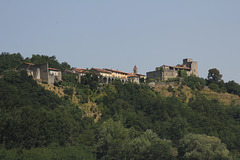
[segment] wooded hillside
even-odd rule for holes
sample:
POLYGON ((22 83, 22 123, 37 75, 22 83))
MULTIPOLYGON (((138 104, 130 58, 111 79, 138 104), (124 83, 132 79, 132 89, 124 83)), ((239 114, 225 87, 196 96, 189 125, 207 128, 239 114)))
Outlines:
MULTIPOLYGON (((32 77, 27 75, 26 71, 14 71, 13 69, 26 60, 33 61, 32 58, 24 58, 19 54, 7 54, 5 53, 0 55, 0 69, 1 73, 0 86, 0 159, 88 159, 148 159, 152 160, 169 159, 197 159, 201 160, 212 159, 216 160, 223 159, 240 159, 240 106, 234 103, 226 104, 219 102, 216 98, 210 99, 202 92, 203 86, 207 84, 204 79, 191 77, 186 77, 179 87, 179 94, 187 85, 190 90, 191 94, 187 102, 183 97, 173 94, 165 95, 161 92, 149 87, 147 83, 138 84, 130 83, 123 84, 119 81, 115 81, 111 84, 105 85, 99 85, 97 77, 94 73, 90 72, 84 76, 81 84, 78 84, 75 75, 71 74, 63 76, 63 82, 50 87, 46 85, 44 87, 33 80, 32 77), (98 115, 98 121, 94 121, 98 115)), ((43 57, 49 60, 49 64, 53 61, 58 65, 64 69, 67 63, 59 63, 56 59, 38 55, 34 61, 41 62, 43 57)), ((231 84, 239 85, 233 81, 225 83, 226 91, 220 90, 214 92, 229 92, 231 84)), ((168 87, 168 93, 177 93, 177 88, 168 87)), ((235 86, 233 93, 238 94, 235 86)), ((215 84, 220 85, 220 81, 215 84)))

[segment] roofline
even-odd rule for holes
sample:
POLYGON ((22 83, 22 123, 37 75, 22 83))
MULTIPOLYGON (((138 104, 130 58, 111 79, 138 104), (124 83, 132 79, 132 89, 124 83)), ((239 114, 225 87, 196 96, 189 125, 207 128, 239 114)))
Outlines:
POLYGON ((49 70, 53 70, 60 71, 59 69, 53 68, 48 68, 49 70))
POLYGON ((91 68, 94 70, 100 72, 107 73, 111 74, 111 72, 104 69, 95 68, 91 68))
POLYGON ((125 74, 129 74, 128 73, 116 70, 104 68, 104 69, 109 71, 121 73, 125 74))

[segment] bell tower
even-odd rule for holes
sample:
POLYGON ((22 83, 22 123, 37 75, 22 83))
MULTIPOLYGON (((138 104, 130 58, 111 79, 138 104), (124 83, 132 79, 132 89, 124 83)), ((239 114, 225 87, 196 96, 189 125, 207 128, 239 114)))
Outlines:
POLYGON ((138 74, 138 70, 136 66, 136 64, 133 69, 133 73, 136 74, 138 74))

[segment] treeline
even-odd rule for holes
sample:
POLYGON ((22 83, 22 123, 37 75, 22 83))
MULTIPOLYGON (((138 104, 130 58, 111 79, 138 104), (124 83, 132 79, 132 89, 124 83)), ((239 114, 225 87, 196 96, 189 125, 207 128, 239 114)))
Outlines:
POLYGON ((60 98, 52 92, 46 90, 35 82, 25 71, 15 71, 3 69, 0 80, 0 159, 97 159, 134 159, 138 160, 143 159, 157 160, 164 159, 190 159, 203 160, 207 159, 216 160, 240 159, 240 134, 240 106, 226 106, 221 104, 216 100, 209 100, 202 95, 196 88, 201 89, 203 81, 199 83, 199 79, 185 79, 185 83, 195 90, 193 98, 187 103, 182 101, 174 96, 170 97, 164 97, 158 92, 156 92, 145 84, 137 85, 139 84, 127 83, 123 84, 119 81, 115 81, 110 85, 99 86, 97 77, 93 72, 89 71, 83 78, 79 85, 75 74, 70 74, 63 76, 63 82, 55 85, 55 87, 73 88, 64 92, 70 97, 74 94, 79 97, 81 105, 90 102, 96 103, 101 112, 101 119, 95 123, 92 118, 87 118, 81 110, 66 97, 60 98))
POLYGON ((56 68, 62 71, 64 71, 65 69, 69 69, 72 67, 66 62, 61 62, 63 63, 58 62, 58 61, 55 56, 51 56, 51 57, 45 55, 33 54, 31 58, 27 57, 25 58, 19 53, 15 53, 11 54, 7 52, 2 52, 0 55, 0 73, 4 71, 4 70, 8 70, 13 69, 18 67, 24 62, 32 63, 35 64, 48 63, 49 65, 49 67, 56 68))

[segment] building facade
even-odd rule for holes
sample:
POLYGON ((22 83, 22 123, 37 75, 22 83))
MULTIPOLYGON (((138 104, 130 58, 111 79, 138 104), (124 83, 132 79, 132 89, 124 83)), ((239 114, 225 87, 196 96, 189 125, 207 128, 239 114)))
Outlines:
POLYGON ((189 76, 191 75, 198 76, 198 64, 197 62, 187 58, 188 59, 183 59, 183 63, 182 65, 172 66, 164 65, 160 67, 156 67, 156 69, 155 71, 151 71, 146 73, 148 79, 155 79, 159 78, 161 81, 166 80, 168 80, 170 78, 174 78, 178 77, 178 72, 181 71, 186 71, 187 75, 189 76))
POLYGON ((25 62, 16 69, 18 70, 26 70, 29 76, 30 74, 34 79, 39 81, 42 82, 47 82, 49 84, 54 84, 54 82, 58 82, 62 80, 62 74, 60 70, 54 68, 50 68, 48 67, 48 63, 38 64, 34 64, 25 62))
MULTIPOLYGON (((92 71, 97 75, 99 79, 99 83, 106 84, 113 83, 111 82, 115 80, 119 80, 123 83, 124 83, 129 81, 135 83, 140 83, 139 80, 140 78, 144 78, 145 80, 145 75, 139 74, 137 72, 137 68, 135 64, 133 71, 133 73, 129 73, 117 70, 110 69, 106 68, 101 69, 97 68, 92 68, 91 71, 92 71)), ((80 83, 81 81, 81 76, 85 75, 86 71, 87 72, 89 71, 86 69, 81 69, 75 68, 71 71, 74 73, 78 74, 78 78, 80 83)))

